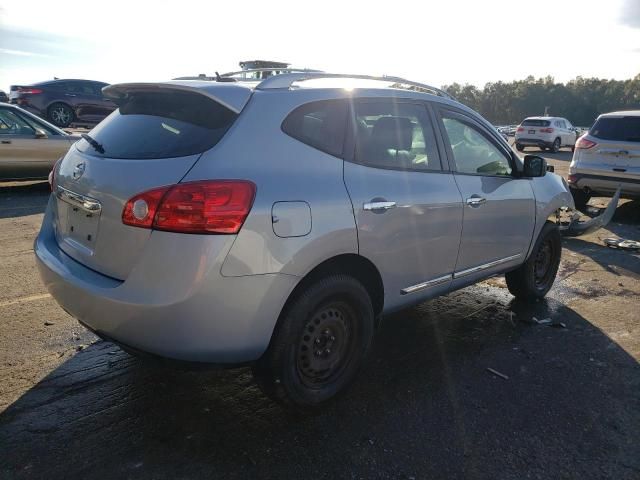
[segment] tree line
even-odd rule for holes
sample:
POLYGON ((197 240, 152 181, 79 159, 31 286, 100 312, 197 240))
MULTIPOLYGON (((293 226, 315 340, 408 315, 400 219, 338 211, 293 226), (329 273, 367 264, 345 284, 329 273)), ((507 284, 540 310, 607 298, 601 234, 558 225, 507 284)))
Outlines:
POLYGON ((591 126, 599 114, 617 110, 640 109, 640 73, 631 80, 613 80, 577 77, 565 84, 556 82, 552 76, 536 79, 532 75, 522 80, 507 83, 503 82, 487 83, 482 90, 470 84, 461 85, 456 82, 442 88, 462 103, 477 111, 495 125, 519 124, 525 117, 545 114, 545 108, 549 115, 564 117, 577 126, 591 126))

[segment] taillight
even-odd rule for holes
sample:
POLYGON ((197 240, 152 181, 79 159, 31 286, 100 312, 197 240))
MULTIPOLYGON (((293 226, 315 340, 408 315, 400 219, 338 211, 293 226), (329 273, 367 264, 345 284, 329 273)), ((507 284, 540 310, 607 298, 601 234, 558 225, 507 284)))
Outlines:
POLYGON ((41 94, 42 90, 37 88, 23 87, 18 87, 17 91, 22 94, 41 94))
POLYGON ((240 230, 253 204, 256 188, 252 182, 241 180, 215 180, 184 183, 152 190, 134 196, 126 203, 122 216, 123 223, 134 226, 174 232, 207 234, 211 233, 234 234, 240 230))
POLYGON ((577 176, 574 174, 569 174, 567 178, 568 183, 572 184, 576 182, 577 176))
POLYGON ((577 141, 575 145, 575 149, 589 149, 597 145, 597 142, 592 141, 584 137, 580 137, 577 141))
POLYGON ((553 133, 554 131, 554 129, 552 128, 541 128, 540 131, 542 133, 553 133))
POLYGON ((54 191, 55 187, 56 172, 58 168, 59 165, 63 159, 63 157, 60 157, 55 163, 51 171, 49 172, 48 177, 48 182, 52 191, 54 191))
POLYGON ((518 127, 517 130, 517 132, 522 132, 524 131, 524 127, 518 127))

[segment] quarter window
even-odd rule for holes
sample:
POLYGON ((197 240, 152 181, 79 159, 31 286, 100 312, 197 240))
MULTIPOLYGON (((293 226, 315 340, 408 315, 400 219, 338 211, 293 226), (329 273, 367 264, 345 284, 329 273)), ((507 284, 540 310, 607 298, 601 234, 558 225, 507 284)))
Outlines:
POLYGON ((452 118, 442 118, 458 172, 463 173, 490 176, 509 176, 512 170, 508 158, 474 126, 460 120, 452 118))
POLYGON ((288 135, 312 147, 338 157, 342 156, 346 125, 347 113, 347 105, 345 101, 339 100, 316 101, 300 106, 287 116, 282 125, 282 130, 288 135))
POLYGON ((441 166, 432 127, 425 106, 415 104, 391 102, 363 102, 355 104, 355 127, 356 137, 355 162, 371 166, 407 170, 441 170, 441 166))

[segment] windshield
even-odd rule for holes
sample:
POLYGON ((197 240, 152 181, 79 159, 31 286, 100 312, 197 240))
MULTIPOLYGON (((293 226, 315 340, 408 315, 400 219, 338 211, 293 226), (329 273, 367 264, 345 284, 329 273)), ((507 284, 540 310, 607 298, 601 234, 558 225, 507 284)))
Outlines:
POLYGON ((128 95, 124 100, 120 101, 117 109, 90 132, 90 137, 101 145, 102 149, 96 149, 85 139, 78 142, 78 149, 87 154, 112 158, 129 159, 142 159, 180 157, 201 153, 217 144, 237 117, 235 113, 206 96, 197 93, 173 91, 141 92, 128 95))

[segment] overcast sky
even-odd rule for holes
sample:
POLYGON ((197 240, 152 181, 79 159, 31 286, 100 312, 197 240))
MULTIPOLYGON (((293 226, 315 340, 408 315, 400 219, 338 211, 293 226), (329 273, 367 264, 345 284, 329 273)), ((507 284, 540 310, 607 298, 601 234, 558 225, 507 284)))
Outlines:
POLYGON ((11 1, 0 0, 0 89, 7 89, 10 84, 35 82, 53 78, 86 78, 109 82, 166 80, 171 77, 238 70, 238 61, 258 58, 291 62, 294 66, 314 68, 335 72, 398 75, 440 86, 454 81, 482 86, 489 81, 522 79, 528 75, 541 76, 551 75, 563 82, 580 75, 624 79, 640 74, 640 0, 549 0, 515 1, 511 0, 377 1, 325 0, 318 2, 280 0, 260 1, 148 1, 120 0, 61 3, 48 0, 11 1))

